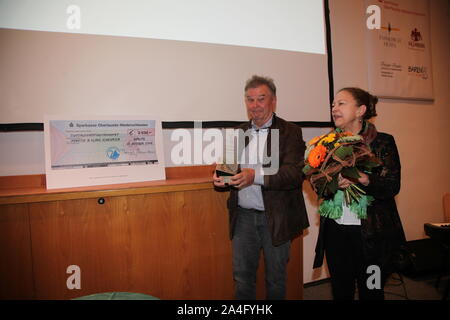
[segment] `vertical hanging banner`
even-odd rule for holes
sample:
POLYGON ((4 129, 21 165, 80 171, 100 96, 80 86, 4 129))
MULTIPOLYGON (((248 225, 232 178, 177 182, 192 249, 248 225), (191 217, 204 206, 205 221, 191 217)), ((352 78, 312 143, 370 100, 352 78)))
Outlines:
POLYGON ((373 20, 380 19, 377 27, 372 28, 368 19, 367 23, 366 40, 368 65, 369 89, 372 93, 380 97, 425 100, 433 100, 433 91, 429 13, 429 0, 366 0, 367 13, 373 15, 373 20))

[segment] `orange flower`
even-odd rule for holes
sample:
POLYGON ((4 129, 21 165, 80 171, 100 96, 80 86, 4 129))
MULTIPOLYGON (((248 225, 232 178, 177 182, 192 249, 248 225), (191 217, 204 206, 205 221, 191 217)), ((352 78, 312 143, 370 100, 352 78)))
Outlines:
POLYGON ((320 165, 324 160, 326 156, 327 150, 327 148, 325 146, 321 145, 317 145, 310 153, 308 157, 308 161, 311 167, 316 168, 320 166, 320 165))

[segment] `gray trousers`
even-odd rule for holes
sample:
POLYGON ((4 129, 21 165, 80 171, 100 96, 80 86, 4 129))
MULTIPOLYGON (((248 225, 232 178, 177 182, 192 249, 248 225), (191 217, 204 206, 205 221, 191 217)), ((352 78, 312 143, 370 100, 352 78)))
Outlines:
POLYGON ((239 208, 236 224, 232 241, 233 259, 233 274, 235 285, 235 299, 244 300, 252 300, 256 299, 256 275, 261 252, 262 249, 264 255, 265 271, 266 299, 285 299, 286 291, 286 267, 289 259, 290 245, 290 241, 276 247, 272 245, 271 236, 268 227, 265 213, 247 209, 239 208))

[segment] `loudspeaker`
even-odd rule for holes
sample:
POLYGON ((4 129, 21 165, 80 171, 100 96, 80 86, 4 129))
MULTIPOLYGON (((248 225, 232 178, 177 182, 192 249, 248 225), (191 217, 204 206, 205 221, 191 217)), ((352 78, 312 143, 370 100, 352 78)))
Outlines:
POLYGON ((421 240, 408 241, 407 246, 409 253, 409 258, 411 263, 407 269, 402 271, 403 274, 410 277, 415 277, 427 275, 432 274, 436 274, 442 271, 443 254, 439 247, 437 243, 430 239, 419 239, 421 240))

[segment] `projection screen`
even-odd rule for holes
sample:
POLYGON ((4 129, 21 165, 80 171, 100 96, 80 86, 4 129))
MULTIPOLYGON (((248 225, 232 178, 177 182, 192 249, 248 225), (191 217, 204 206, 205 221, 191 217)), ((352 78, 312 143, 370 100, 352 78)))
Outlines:
POLYGON ((329 94, 324 5, 323 0, 127 0, 0 0, 0 123, 42 123, 45 115, 143 115, 147 114, 158 115, 162 121, 247 121, 243 98, 245 81, 254 74, 272 77, 277 85, 278 115, 290 121, 330 121, 329 94))

